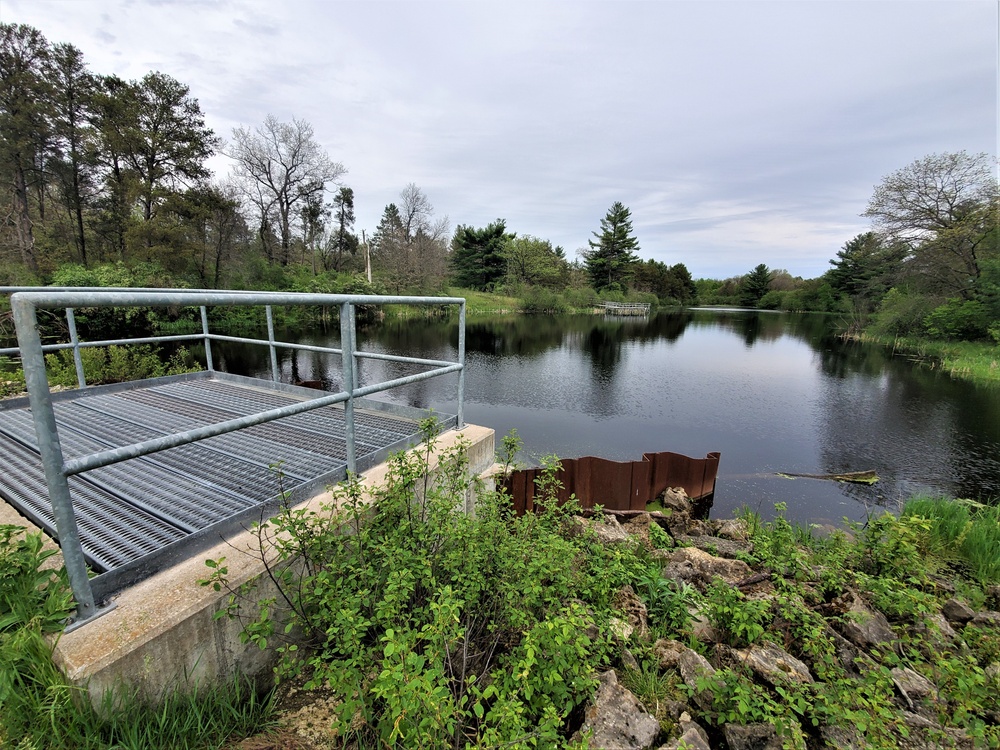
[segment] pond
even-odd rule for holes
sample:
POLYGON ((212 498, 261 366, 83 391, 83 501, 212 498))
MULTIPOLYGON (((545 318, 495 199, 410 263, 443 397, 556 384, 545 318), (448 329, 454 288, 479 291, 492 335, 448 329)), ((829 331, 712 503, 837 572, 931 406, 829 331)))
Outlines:
MULTIPOLYGON (((570 457, 592 455, 619 460, 639 459, 644 452, 673 451, 700 458, 712 450, 723 453, 712 516, 727 516, 744 504, 770 517, 775 503, 786 502, 788 518, 801 523, 838 523, 845 517, 858 521, 880 507, 894 508, 916 492, 987 499, 1000 497, 1000 391, 956 381, 874 347, 841 341, 829 316, 738 310, 695 310, 661 312, 646 318, 607 318, 599 316, 530 316, 470 317, 467 323, 466 421, 495 428, 498 438, 515 428, 524 442, 522 461, 535 464, 542 454, 570 457), (825 474, 875 469, 881 480, 872 487, 821 480, 782 478, 777 473, 825 474)), ((456 357, 457 322, 394 318, 358 333, 361 350, 443 359, 456 357)), ((383 397, 398 402, 454 414, 456 379, 450 376, 416 384, 383 397)), ((284 351, 283 379, 322 379, 333 388, 339 384, 340 359, 309 353, 284 351)), ((235 373, 270 377, 266 349, 216 344, 216 365, 235 373)), ((364 360, 359 367, 362 383, 403 373, 391 362, 364 360)), ((336 346, 336 332, 283 333, 284 340, 336 346)))

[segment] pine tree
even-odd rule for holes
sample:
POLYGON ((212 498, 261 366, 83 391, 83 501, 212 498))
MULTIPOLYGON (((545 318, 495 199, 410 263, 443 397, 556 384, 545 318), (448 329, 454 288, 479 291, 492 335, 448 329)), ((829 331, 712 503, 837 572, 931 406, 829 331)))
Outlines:
POLYGON ((585 267, 593 287, 599 291, 603 289, 623 289, 632 272, 634 266, 639 260, 635 252, 639 250, 638 240, 632 234, 633 230, 630 215, 630 210, 620 202, 615 202, 601 222, 600 232, 593 232, 595 239, 588 242, 592 249, 584 254, 585 267))

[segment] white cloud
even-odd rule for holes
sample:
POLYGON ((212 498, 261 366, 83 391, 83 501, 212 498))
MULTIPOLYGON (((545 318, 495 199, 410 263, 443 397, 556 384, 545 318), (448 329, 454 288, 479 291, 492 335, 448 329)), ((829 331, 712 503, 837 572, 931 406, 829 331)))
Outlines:
MULTIPOLYGON (((979 0, 938 2, 532 2, 297 2, 160 0, 2 0, 2 21, 34 24, 52 41, 74 42, 96 72, 135 78, 157 69, 189 85, 215 131, 227 138, 235 125, 258 125, 267 114, 308 119, 324 147, 350 170, 345 181, 355 189, 360 228, 374 229, 383 207, 411 180, 425 189, 437 209, 456 223, 480 225, 502 216, 513 231, 547 237, 571 253, 585 244, 613 200, 631 207, 644 257, 686 263, 694 275, 736 275, 761 262, 805 276, 818 275, 844 242, 866 226, 859 216, 880 177, 929 153, 951 150, 994 151, 997 131, 996 5, 979 0)), ((211 164, 222 171, 227 161, 218 156, 211 164)))

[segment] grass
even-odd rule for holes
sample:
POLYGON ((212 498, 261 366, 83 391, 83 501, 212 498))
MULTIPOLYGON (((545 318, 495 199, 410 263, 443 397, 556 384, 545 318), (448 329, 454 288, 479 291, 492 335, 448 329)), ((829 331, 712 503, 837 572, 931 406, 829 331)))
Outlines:
POLYGON ((972 577, 983 583, 1000 583, 1000 506, 974 503, 943 498, 918 497, 912 499, 905 504, 902 515, 930 520, 929 534, 930 540, 929 548, 937 555, 958 562, 966 567, 972 577))
POLYGON ((53 550, 44 548, 41 533, 27 534, 18 526, 2 525, 0 533, 0 747, 27 750, 96 750, 103 748, 146 750, 150 748, 221 749, 228 741, 258 732, 272 723, 274 712, 273 691, 261 693, 244 678, 238 676, 223 684, 204 687, 194 684, 178 684, 153 703, 137 692, 119 691, 114 701, 109 697, 98 710, 93 706, 84 690, 68 683, 52 661, 53 645, 73 607, 64 570, 50 567, 53 550))

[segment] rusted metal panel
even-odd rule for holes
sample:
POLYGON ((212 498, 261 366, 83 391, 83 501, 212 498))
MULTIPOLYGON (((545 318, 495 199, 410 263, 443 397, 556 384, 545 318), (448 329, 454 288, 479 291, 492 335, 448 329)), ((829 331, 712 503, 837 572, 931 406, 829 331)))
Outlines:
MULTIPOLYGON (((559 502, 563 504, 572 494, 577 497, 584 509, 600 505, 610 510, 642 510, 668 487, 682 487, 692 500, 702 500, 714 494, 720 454, 714 451, 701 460, 671 452, 645 453, 641 461, 621 462, 595 457, 560 460, 560 469, 554 476, 562 485, 555 494, 559 502)), ((512 498, 515 512, 519 514, 536 510, 537 478, 545 472, 541 467, 512 472, 504 481, 503 485, 512 498)))

